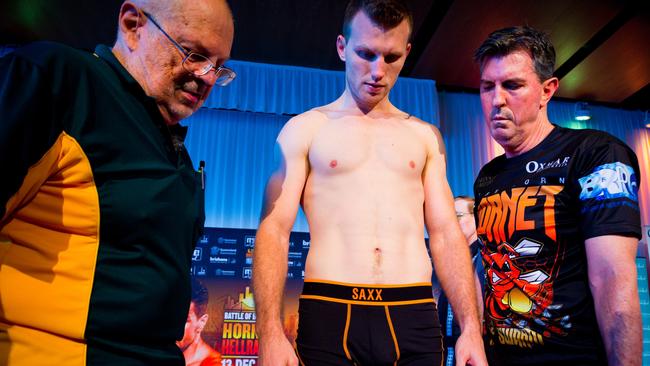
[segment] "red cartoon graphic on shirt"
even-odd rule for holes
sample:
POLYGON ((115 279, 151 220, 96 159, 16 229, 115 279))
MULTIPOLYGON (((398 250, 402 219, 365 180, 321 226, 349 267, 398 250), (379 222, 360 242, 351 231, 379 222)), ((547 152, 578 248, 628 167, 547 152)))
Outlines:
POLYGON ((551 312, 558 309, 563 305, 553 305, 553 289, 549 274, 539 269, 525 272, 527 257, 532 261, 542 248, 542 244, 524 237, 514 248, 508 242, 502 242, 494 253, 488 254, 483 251, 482 255, 486 265, 486 275, 490 289, 487 293, 485 301, 488 314, 497 328, 514 328, 514 332, 505 331, 498 335, 508 343, 506 337, 511 336, 515 339, 517 344, 529 346, 528 342, 543 344, 543 340, 539 333, 548 338, 552 332, 557 335, 565 335, 565 329, 570 327, 568 315, 558 320, 552 317, 551 312), (527 332, 522 343, 521 329, 527 332))

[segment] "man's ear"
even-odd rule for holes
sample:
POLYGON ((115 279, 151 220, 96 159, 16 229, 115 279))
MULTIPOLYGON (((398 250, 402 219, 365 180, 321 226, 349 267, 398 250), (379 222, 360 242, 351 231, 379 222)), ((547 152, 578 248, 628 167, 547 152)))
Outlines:
POLYGON ((340 59, 345 62, 346 60, 345 55, 346 41, 344 36, 342 35, 338 35, 336 42, 336 46, 338 54, 340 59))
POLYGON ((139 29, 143 26, 146 21, 138 7, 126 0, 121 6, 118 19, 118 31, 128 48, 132 51, 136 49, 139 43, 140 38, 139 29))
POLYGON ((540 109, 546 106, 558 88, 559 86, 559 79, 556 77, 551 77, 542 83, 542 95, 540 103, 540 109))
POLYGON ((197 332, 201 332, 207 323, 209 317, 207 313, 205 314, 203 314, 198 320, 197 332))

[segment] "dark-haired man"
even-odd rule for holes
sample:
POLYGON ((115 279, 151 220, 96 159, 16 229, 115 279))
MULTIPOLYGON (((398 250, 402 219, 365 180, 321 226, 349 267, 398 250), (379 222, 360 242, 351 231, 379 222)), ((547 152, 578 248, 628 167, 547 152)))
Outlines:
POLYGON ((233 19, 225 0, 124 0, 118 16, 117 41, 112 48, 100 44, 93 54, 55 43, 39 42, 20 48, 0 59, 0 162, 3 172, 0 182, 0 364, 14 366, 91 366, 95 365, 184 366, 183 355, 175 343, 182 335, 190 299, 189 273, 192 250, 204 226, 203 197, 200 174, 195 171, 183 142, 186 129, 177 123, 199 109, 214 85, 226 85, 235 74, 221 65, 229 58, 233 37, 233 19))
POLYGON ((637 290, 635 256, 641 232, 638 202, 639 166, 634 152, 618 139, 599 131, 565 129, 551 123, 547 115, 547 106, 558 86, 558 79, 553 76, 555 52, 546 34, 528 27, 514 27, 493 32, 475 53, 481 68, 480 96, 484 114, 492 136, 505 149, 505 154, 496 158, 483 167, 475 182, 477 232, 484 245, 483 256, 487 281, 485 300, 486 346, 490 364, 498 365, 640 365, 642 348, 640 308, 637 290))
POLYGON ((207 311, 209 296, 207 288, 198 280, 192 278, 192 293, 190 307, 185 325, 183 338, 177 342, 178 347, 182 350, 186 366, 221 366, 221 354, 205 342, 201 336, 203 330, 209 318, 207 311))
POLYGON ((431 263, 424 244, 424 224, 428 228, 432 257, 442 282, 457 312, 462 333, 457 344, 457 355, 461 364, 485 365, 468 250, 454 214, 453 199, 446 179, 443 141, 437 128, 395 108, 387 98, 410 50, 411 15, 401 2, 387 0, 351 1, 346 11, 342 35, 338 36, 336 45, 339 56, 346 64, 346 89, 336 101, 297 116, 287 123, 278 137, 279 167, 269 180, 263 217, 257 234, 253 274, 260 344, 260 362, 263 366, 298 365, 298 358, 304 365, 439 365, 441 361, 441 336, 431 289, 431 263), (283 333, 281 323, 281 303, 287 268, 288 238, 300 203, 310 223, 311 246, 306 265, 305 282, 299 305, 299 324, 296 355, 283 333))

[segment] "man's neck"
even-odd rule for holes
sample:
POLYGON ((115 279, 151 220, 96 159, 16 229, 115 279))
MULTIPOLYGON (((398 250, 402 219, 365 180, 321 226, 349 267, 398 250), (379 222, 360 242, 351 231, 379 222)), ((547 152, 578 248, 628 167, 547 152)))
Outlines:
POLYGON ((553 124, 545 117, 542 121, 538 122, 535 127, 528 136, 525 137, 523 141, 516 146, 511 147, 507 146, 504 146, 505 154, 507 158, 511 158, 522 154, 527 152, 531 150, 537 146, 551 133, 554 128, 553 124))
POLYGON ((183 351, 184 356, 188 363, 198 358, 202 359, 202 352, 198 352, 202 348, 202 344, 203 342, 199 335, 199 337, 185 349, 183 351))
MULTIPOLYGON (((147 89, 147 85, 145 81, 146 76, 140 71, 141 69, 135 66, 129 60, 133 61, 133 56, 129 56, 128 53, 130 52, 124 43, 118 40, 111 50, 113 54, 118 61, 137 82, 147 95, 150 95, 147 89)), ((179 121, 174 119, 167 111, 158 104, 158 108, 163 119, 168 126, 177 124, 179 121)))

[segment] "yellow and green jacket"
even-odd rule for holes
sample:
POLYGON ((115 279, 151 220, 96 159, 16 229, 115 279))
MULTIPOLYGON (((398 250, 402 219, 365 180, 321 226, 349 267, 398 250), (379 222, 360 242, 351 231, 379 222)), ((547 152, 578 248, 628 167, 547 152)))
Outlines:
POLYGON ((97 365, 184 365, 183 358, 175 343, 182 335, 190 299, 189 272, 192 249, 203 228, 204 216, 201 177, 193 168, 188 153, 179 141, 185 135, 184 127, 165 125, 155 103, 121 65, 106 46, 98 46, 93 54, 52 43, 36 43, 14 51, 0 59, 0 254, 0 365, 56 366, 97 365))

